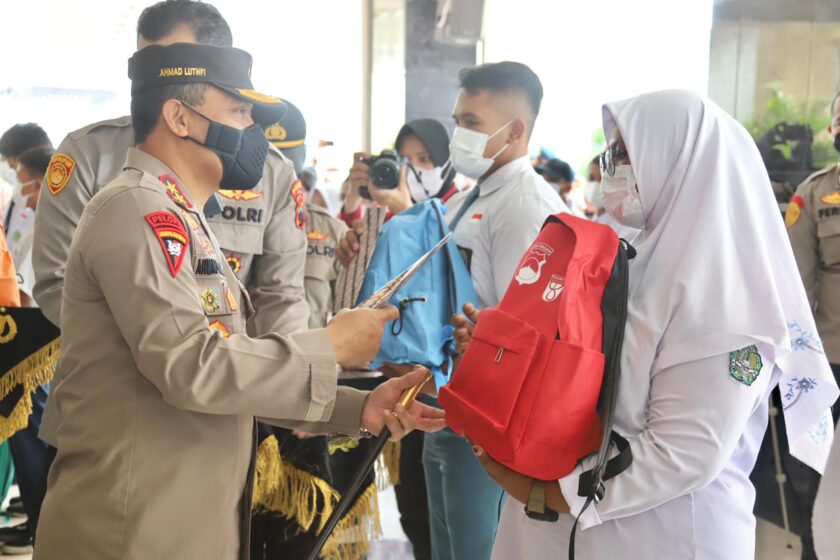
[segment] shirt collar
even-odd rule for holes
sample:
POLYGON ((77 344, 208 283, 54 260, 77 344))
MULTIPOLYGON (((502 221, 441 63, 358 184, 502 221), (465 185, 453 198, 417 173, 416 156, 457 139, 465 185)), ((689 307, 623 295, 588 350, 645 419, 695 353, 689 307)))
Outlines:
POLYGON ((176 174, 165 164, 157 158, 148 153, 136 148, 130 148, 127 153, 124 169, 135 169, 156 178, 161 187, 170 199, 183 209, 200 214, 199 210, 192 201, 188 189, 176 174))
POLYGON ((511 179, 517 174, 526 169, 533 169, 529 155, 525 155, 506 164, 498 169, 482 181, 478 186, 482 197, 490 194, 511 183, 511 179))

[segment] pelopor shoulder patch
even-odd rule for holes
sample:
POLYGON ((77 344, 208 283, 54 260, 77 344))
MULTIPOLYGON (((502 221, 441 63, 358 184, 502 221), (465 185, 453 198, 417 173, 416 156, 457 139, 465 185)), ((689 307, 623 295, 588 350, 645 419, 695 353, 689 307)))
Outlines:
POLYGON ((61 153, 56 153, 51 159, 47 170, 46 181, 50 193, 54 196, 58 194, 68 184, 77 163, 69 156, 61 153))
POLYGON ((758 376, 763 366, 762 360, 756 346, 754 345, 736 351, 730 352, 729 365, 729 371, 731 376, 738 381, 746 385, 752 385, 758 376))
POLYGON ((152 228, 163 250, 166 261, 173 278, 177 276, 185 257, 189 239, 185 226, 177 216, 170 212, 161 211, 148 214, 144 218, 152 228))
POLYGON ((295 203, 295 224, 298 229, 304 230, 306 223, 306 219, 304 207, 305 203, 305 193, 301 181, 298 179, 292 183, 290 190, 291 195, 295 203))
POLYGON ((789 229, 796 224, 801 214, 801 210, 805 208, 805 201, 800 196, 796 195, 792 197, 792 198, 788 206, 785 218, 785 226, 789 229))

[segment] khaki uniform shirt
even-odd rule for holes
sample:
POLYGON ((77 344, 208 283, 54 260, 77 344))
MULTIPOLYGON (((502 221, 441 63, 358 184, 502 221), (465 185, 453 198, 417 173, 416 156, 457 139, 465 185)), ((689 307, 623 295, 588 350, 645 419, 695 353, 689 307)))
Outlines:
POLYGON ((191 204, 188 188, 160 161, 142 151, 130 149, 124 173, 91 200, 86 207, 69 252, 63 292, 61 378, 51 397, 62 414, 57 431, 58 454, 51 469, 39 526, 36 559, 247 559, 255 415, 270 423, 315 432, 358 433, 365 393, 336 387, 336 362, 325 329, 284 336, 274 334, 252 339, 245 334, 246 311, 251 309, 246 292, 230 269, 200 209, 191 204))
MULTIPOLYGON (((274 332, 285 334, 306 330, 309 313, 303 286, 306 238, 298 217, 300 206, 289 194, 295 178, 292 164, 275 149, 270 148, 263 178, 253 191, 224 191, 217 197, 222 204, 222 212, 210 221, 224 253, 251 295, 257 312, 248 322, 249 334, 256 335, 274 332)), ((94 124, 68 135, 61 144, 46 174, 36 216, 33 261, 36 279, 34 296, 45 315, 56 324, 60 324, 60 308, 66 260, 71 241, 85 206, 94 195, 122 172, 126 152, 134 143, 130 116, 94 124)), ((55 445, 55 428, 60 419, 49 398, 39 435, 50 444, 55 445)), ((58 372, 54 382, 61 382, 58 372)))
POLYGON ((799 270, 811 305, 814 310, 817 328, 830 363, 840 364, 840 165, 836 165, 816 173, 804 181, 798 188, 787 210, 786 223, 799 270))
POLYGON ((310 308, 309 328, 324 328, 330 317, 332 308, 334 287, 340 265, 336 255, 336 250, 341 239, 343 239, 348 229, 345 223, 330 215, 327 210, 319 206, 310 203, 305 206, 307 211, 306 228, 308 242, 304 285, 305 283, 306 298, 310 308))

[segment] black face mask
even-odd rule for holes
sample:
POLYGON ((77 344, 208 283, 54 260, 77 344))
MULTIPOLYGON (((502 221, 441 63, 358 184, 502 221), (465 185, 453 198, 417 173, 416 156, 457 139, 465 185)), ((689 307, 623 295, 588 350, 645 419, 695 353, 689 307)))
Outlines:
POLYGON ((223 171, 220 187, 227 190, 249 190, 254 188, 262 177, 269 146, 263 130, 257 123, 244 129, 233 128, 214 121, 190 107, 195 112, 204 118, 210 123, 206 140, 202 143, 190 137, 188 139, 213 151, 220 159, 223 171))
POLYGON ((836 151, 840 152, 840 134, 839 134, 834 137, 834 146, 836 150, 836 151))

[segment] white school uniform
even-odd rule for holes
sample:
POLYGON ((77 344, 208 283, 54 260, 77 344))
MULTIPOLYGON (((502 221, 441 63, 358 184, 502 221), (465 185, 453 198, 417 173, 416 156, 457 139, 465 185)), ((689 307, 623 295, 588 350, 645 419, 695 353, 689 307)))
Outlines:
MULTIPOLYGON (((470 271, 480 308, 495 306, 499 303, 515 273, 520 260, 540 231, 545 220, 549 215, 568 211, 560 198, 547 182, 533 168, 527 155, 505 164, 479 184, 480 194, 472 203, 455 228, 453 236, 470 271)), ((471 193, 462 191, 447 202, 447 219, 450 224, 471 193)))
MULTIPOLYGON (((747 132, 713 103, 686 92, 665 91, 607 105, 604 109, 604 127, 608 137, 615 126, 623 133, 638 185, 646 225, 634 243, 639 255, 630 263, 630 294, 614 430, 629 439, 634 458, 631 467, 606 483, 606 497, 582 514, 575 556, 580 560, 609 558, 727 560, 754 558, 754 490, 749 479, 767 423, 767 396, 774 386, 780 385, 791 453, 819 471, 823 468, 832 439, 830 407, 839 393, 816 331, 808 303, 760 156, 747 132), (755 366, 747 373, 734 351, 752 347, 755 366)), ((522 505, 510 498, 504 507, 493 556, 495 560, 566 558, 572 515, 561 515, 557 524, 526 519, 522 505)), ((579 474, 593 465, 590 457, 559 483, 573 514, 579 514, 585 500, 577 495, 579 474)))

